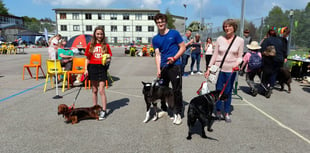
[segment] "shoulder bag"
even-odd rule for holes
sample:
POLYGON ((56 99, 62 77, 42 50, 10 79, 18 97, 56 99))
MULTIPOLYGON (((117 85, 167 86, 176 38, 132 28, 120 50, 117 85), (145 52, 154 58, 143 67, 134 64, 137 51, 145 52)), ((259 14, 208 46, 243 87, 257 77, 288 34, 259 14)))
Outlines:
POLYGON ((227 50, 225 54, 219 67, 217 65, 213 64, 210 68, 210 73, 208 78, 208 82, 209 81, 214 84, 216 84, 218 77, 220 71, 222 67, 224 62, 229 50, 231 47, 236 37, 236 35, 235 35, 232 41, 227 49, 227 50))

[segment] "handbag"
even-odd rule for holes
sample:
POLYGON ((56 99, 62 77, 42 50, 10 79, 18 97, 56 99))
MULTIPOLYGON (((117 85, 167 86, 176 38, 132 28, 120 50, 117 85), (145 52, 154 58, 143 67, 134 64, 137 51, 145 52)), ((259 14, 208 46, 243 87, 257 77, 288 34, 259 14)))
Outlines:
POLYGON ((210 92, 207 81, 203 81, 201 84, 200 88, 195 92, 199 95, 203 95, 206 94, 210 92))
POLYGON ((229 50, 231 47, 236 37, 236 35, 235 35, 232 41, 227 49, 227 51, 226 51, 222 61, 220 65, 221 66, 218 66, 214 64, 208 69, 210 69, 210 73, 208 79, 208 81, 212 83, 212 84, 216 84, 218 77, 220 71, 222 67, 224 62, 229 50))

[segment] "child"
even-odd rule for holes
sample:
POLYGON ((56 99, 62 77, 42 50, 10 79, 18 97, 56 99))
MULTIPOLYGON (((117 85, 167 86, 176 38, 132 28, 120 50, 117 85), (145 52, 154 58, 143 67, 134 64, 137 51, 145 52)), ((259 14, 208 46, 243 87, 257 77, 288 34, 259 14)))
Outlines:
POLYGON ((103 110, 101 111, 99 116, 99 120, 101 120, 105 119, 106 113, 107 98, 105 92, 105 82, 107 79, 107 72, 111 58, 107 59, 107 64, 103 65, 102 62, 102 55, 105 54, 110 54, 110 58, 112 55, 111 50, 109 45, 105 41, 105 33, 103 27, 99 26, 97 27, 96 27, 93 33, 93 36, 90 43, 88 44, 85 53, 86 58, 87 56, 86 68, 87 68, 85 72, 86 76, 88 73, 88 77, 91 82, 92 88, 92 96, 93 104, 97 106, 98 100, 98 85, 99 87, 99 93, 101 97, 102 105, 103 110))
POLYGON ((242 69, 246 66, 247 66, 246 77, 246 81, 251 89, 251 92, 252 96, 256 96, 258 92, 257 87, 256 89, 254 79, 255 75, 256 75, 260 76, 262 63, 262 56, 260 52, 258 51, 262 48, 260 47, 257 41, 253 41, 249 44, 245 46, 249 49, 249 53, 248 51, 243 58, 243 63, 241 69, 242 69))

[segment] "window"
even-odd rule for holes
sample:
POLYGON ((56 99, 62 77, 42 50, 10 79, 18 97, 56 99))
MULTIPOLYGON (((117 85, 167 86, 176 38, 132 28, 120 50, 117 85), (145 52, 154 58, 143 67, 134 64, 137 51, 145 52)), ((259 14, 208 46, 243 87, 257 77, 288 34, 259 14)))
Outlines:
POLYGON ((124 33, 125 32, 129 32, 130 30, 130 26, 128 25, 124 25, 123 28, 124 33))
POLYGON ((113 20, 117 20, 117 14, 115 13, 111 13, 110 15, 110 19, 113 20))
POLYGON ((80 31, 80 25, 73 25, 73 31, 80 31))
POLYGON ((137 43, 141 43, 142 41, 142 37, 136 37, 136 41, 137 43))
POLYGON ((148 37, 148 43, 152 43, 152 37, 148 37))
POLYGON ((111 39, 111 43, 117 43, 118 42, 117 37, 111 37, 112 41, 111 39))
POLYGON ((136 26, 136 32, 142 32, 142 26, 136 26))
POLYGON ((92 31, 92 25, 86 25, 86 31, 92 31))
POLYGON ((63 31, 67 31, 67 25, 61 25, 60 30, 63 31))
POLYGON ((155 18, 154 14, 148 14, 148 20, 154 20, 154 16, 155 18))
POLYGON ((72 19, 75 20, 79 20, 79 13, 72 13, 72 19))
POLYGON ((142 20, 142 14, 135 14, 135 20, 142 20))
POLYGON ((85 15, 85 19, 90 20, 92 19, 91 13, 86 13, 85 15))
POLYGON ((60 19, 66 19, 66 13, 60 13, 60 19))
POLYGON ((124 43, 129 43, 130 41, 130 37, 124 37, 123 40, 124 43))
POLYGON ((102 13, 98 13, 98 20, 104 20, 105 19, 105 15, 102 13))
POLYGON ((154 32, 154 26, 148 26, 148 32, 154 32))
POLYGON ((111 31, 113 32, 117 32, 117 26, 115 25, 111 25, 111 31))
POLYGON ((129 15, 130 14, 127 13, 123 14, 123 20, 129 20, 129 15))

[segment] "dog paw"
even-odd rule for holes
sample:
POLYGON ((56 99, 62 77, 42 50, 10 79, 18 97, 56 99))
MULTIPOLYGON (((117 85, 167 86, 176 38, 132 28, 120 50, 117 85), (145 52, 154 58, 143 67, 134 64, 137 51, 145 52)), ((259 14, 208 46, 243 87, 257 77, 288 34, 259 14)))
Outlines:
POLYGON ((210 132, 213 132, 213 129, 206 129, 210 132))
POLYGON ((148 120, 145 120, 142 122, 147 123, 148 120))
POLYGON ((157 115, 156 117, 155 115, 152 120, 155 121, 158 119, 157 115))
POLYGON ((189 136, 185 139, 190 140, 193 138, 190 136, 189 136))

